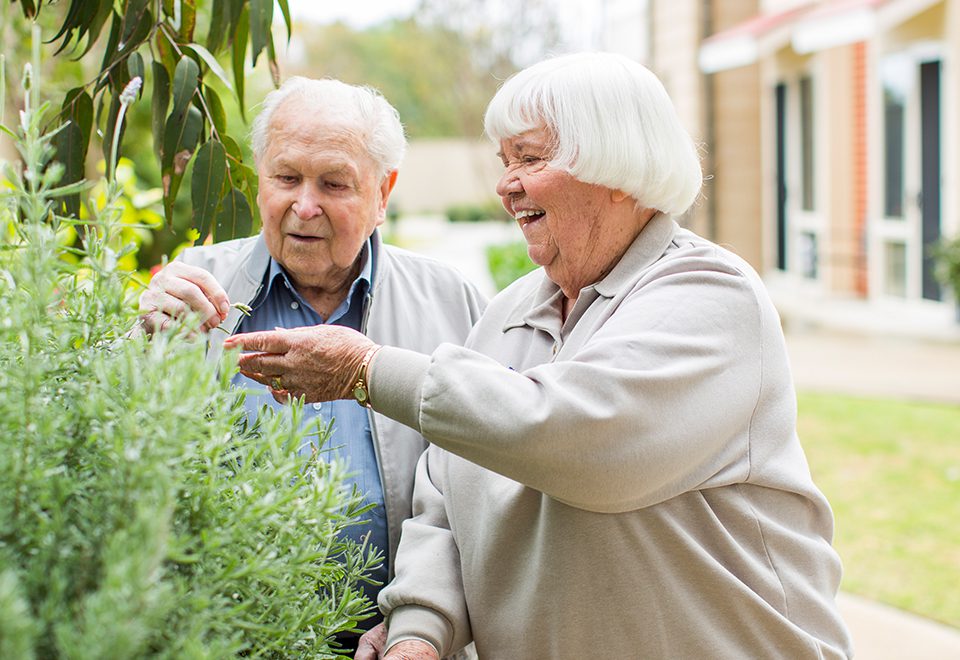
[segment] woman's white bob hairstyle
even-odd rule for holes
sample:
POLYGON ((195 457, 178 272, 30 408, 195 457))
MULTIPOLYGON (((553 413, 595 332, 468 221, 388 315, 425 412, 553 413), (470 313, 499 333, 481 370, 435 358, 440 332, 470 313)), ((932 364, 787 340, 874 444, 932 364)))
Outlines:
POLYGON ((332 121, 344 125, 345 129, 356 132, 360 140, 378 166, 381 177, 398 168, 405 154, 407 143, 397 110, 373 87, 352 85, 333 79, 312 79, 298 76, 289 78, 277 89, 267 94, 252 125, 251 144, 255 162, 259 162, 265 151, 269 137, 270 123, 274 113, 285 100, 293 98, 303 102, 310 112, 321 113, 332 121))
POLYGON ((702 173, 696 146, 681 124, 671 100, 657 77, 642 65, 623 56, 610 53, 578 53, 548 59, 526 68, 507 80, 489 103, 485 117, 485 132, 495 143, 544 125, 553 135, 557 144, 550 165, 568 172, 578 180, 622 191, 634 198, 639 206, 678 215, 688 210, 698 196, 702 183, 702 173))

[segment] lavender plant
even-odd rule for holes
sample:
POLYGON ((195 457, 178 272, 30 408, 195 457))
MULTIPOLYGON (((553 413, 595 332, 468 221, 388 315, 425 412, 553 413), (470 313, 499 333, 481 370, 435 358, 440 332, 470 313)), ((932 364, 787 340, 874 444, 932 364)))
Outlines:
MULTIPOLYGON (((52 160, 54 135, 41 133, 48 108, 27 103, 15 131, 2 127, 16 142, 22 163, 6 165, 0 204, 0 503, 0 658, 330 658, 338 654, 331 636, 353 627, 372 610, 359 586, 379 559, 378 552, 341 538, 341 531, 363 514, 360 495, 343 487, 344 466, 320 456, 305 464, 293 450, 304 442, 296 404, 281 416, 264 412, 255 424, 246 425, 240 392, 230 388, 231 361, 216 370, 205 363, 202 345, 179 327, 147 339, 129 332, 135 320, 127 274, 116 265, 127 247, 120 243, 116 182, 108 181, 107 201, 90 220, 58 217, 59 198, 85 190, 85 183, 57 186, 63 168, 52 160), (81 248, 65 247, 64 233, 73 230, 83 238, 81 248)), ((307 430, 324 438, 327 430, 318 426, 307 430)))

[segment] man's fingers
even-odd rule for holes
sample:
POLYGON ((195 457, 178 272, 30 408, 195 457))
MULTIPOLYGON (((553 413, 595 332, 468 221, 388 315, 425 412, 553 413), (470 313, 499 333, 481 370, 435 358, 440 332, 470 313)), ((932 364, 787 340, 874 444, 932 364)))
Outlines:
POLYGON ((220 284, 210 272, 201 268, 193 267, 174 262, 183 267, 176 272, 182 279, 192 283, 200 290, 204 297, 223 321, 228 314, 230 307, 228 296, 220 284))
POLYGON ((140 319, 141 327, 150 335, 162 331, 167 327, 171 320, 170 318, 161 312, 153 311, 141 315, 140 319))
MULTIPOLYGON (((173 319, 179 319, 183 318, 193 311, 189 305, 182 300, 161 291, 153 291, 149 297, 145 293, 141 298, 140 305, 141 317, 145 322, 154 326, 151 330, 156 331, 170 324, 173 319)), ((199 329, 205 332, 220 325, 221 320, 218 314, 214 313, 212 317, 206 317, 199 329)))
MULTIPOLYGON (((144 303, 148 304, 152 303, 158 308, 176 318, 183 315, 189 311, 193 311, 203 319, 208 326, 215 327, 227 316, 220 311, 197 284, 189 280, 181 278, 165 278, 158 286, 163 287, 152 296, 144 295, 144 303)), ((229 303, 225 308, 229 311, 229 303)))
POLYGON ((148 288, 140 298, 140 311, 147 312, 158 309, 174 317, 180 316, 187 310, 191 310, 203 318, 208 328, 216 327, 227 317, 230 307, 228 296, 216 279, 206 270, 175 261, 167 265, 153 277, 148 288), (180 301, 176 305, 171 300, 180 301))

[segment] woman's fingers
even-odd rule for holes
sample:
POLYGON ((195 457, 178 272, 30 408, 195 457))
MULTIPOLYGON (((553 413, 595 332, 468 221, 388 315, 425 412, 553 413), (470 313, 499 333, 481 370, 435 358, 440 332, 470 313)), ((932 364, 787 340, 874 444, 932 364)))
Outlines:
POLYGON ((237 348, 246 351, 263 354, 284 354, 288 352, 291 346, 290 336, 293 331, 274 330, 239 334, 231 336, 224 341, 224 349, 231 349, 237 348))

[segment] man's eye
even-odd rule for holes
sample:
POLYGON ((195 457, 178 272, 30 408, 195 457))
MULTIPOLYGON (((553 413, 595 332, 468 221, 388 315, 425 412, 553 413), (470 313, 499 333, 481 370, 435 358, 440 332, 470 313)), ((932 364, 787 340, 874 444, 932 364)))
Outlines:
POLYGON ((342 190, 348 187, 345 183, 334 181, 328 181, 324 183, 327 187, 333 190, 342 190))
POLYGON ((281 183, 289 185, 295 184, 298 180, 298 177, 291 175, 277 175, 275 178, 281 183))

